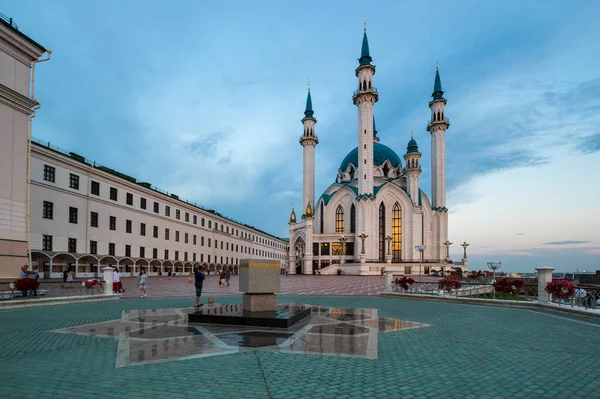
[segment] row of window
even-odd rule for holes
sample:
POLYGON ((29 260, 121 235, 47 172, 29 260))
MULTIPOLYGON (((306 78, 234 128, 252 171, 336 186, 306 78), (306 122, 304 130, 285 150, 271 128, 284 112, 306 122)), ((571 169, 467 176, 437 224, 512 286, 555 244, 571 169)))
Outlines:
MULTIPOLYGON (((225 232, 246 239, 250 240, 279 249, 284 249, 284 244, 278 243, 274 241, 245 232, 239 230, 221 223, 220 228, 221 232, 225 232)), ((44 165, 44 172, 43 177, 45 181, 55 182, 56 176, 56 168, 49 165, 44 165)), ((69 187, 79 191, 79 176, 70 172, 69 177, 69 187)), ((92 195, 100 196, 100 182, 96 181, 91 181, 90 191, 92 195)), ((109 187, 109 198, 114 201, 118 201, 118 189, 114 187, 109 187)), ((126 204, 132 206, 134 202, 133 193, 126 193, 126 204)), ((205 218, 200 218, 200 226, 205 227, 206 221, 209 229, 212 229, 213 221, 209 220, 205 221, 205 218)), ((146 210, 147 208, 147 199, 140 196, 140 208, 146 210)), ((153 213, 160 213, 160 207, 159 202, 153 201, 153 213)), ((164 214, 167 218, 171 216, 171 207, 165 204, 164 209, 164 214)), ((181 209, 175 209, 175 219, 181 220, 181 209)), ((190 213, 185 211, 184 216, 184 221, 190 223, 190 213)), ((192 215, 192 224, 198 225, 198 215, 192 215)), ((214 226, 215 231, 219 229, 219 223, 215 221, 214 226)))
MULTIPOLYGON (((284 259, 283 254, 278 254, 268 251, 251 249, 252 255, 261 256, 276 259, 284 259)), ((53 251, 53 236, 49 235, 43 235, 42 245, 42 249, 46 251, 53 251)), ((73 238, 68 238, 68 253, 77 253, 77 239, 73 238)), ((94 240, 89 240, 89 253, 93 255, 98 255, 98 242, 94 240)), ((116 243, 109 243, 108 251, 108 255, 115 256, 116 252, 116 243)), ((125 245, 125 257, 132 257, 131 245, 125 245)), ((145 258, 146 256, 145 247, 139 247, 139 258, 145 258)), ((152 253, 152 259, 158 259, 158 248, 153 248, 152 253)), ((220 256, 222 264, 225 258, 225 263, 229 263, 229 258, 233 262, 233 258, 220 256)), ((169 259, 169 249, 164 249, 164 259, 169 259)), ((175 249, 174 253, 175 261, 179 261, 179 251, 175 249)), ((188 251, 183 251, 183 261, 188 261, 188 251)), ((196 262, 196 253, 192 253, 192 261, 196 262)), ((200 254, 200 262, 204 262, 204 254, 200 254)), ((207 253, 207 261, 211 262, 211 255, 207 253)), ((214 260, 216 263, 217 257, 215 254, 214 260)), ((235 258, 236 265, 239 258, 235 258)))

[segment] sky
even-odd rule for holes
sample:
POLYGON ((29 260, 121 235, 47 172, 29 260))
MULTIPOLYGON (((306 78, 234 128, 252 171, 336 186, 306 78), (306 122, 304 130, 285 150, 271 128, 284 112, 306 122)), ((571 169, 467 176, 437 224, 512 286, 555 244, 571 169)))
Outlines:
POLYGON ((309 77, 320 145, 316 147, 316 198, 334 181, 340 162, 356 145, 357 111, 351 100, 366 15, 370 50, 377 69, 374 82, 381 96, 374 109, 379 138, 403 157, 413 128, 422 156, 421 188, 430 196, 431 139, 426 129, 437 58, 451 124, 447 134, 447 201, 452 259, 462 258, 461 242, 468 241, 469 269, 485 269, 488 260, 502 261, 501 271, 531 271, 544 265, 562 271, 600 269, 600 142, 600 53, 598 49, 600 2, 528 1, 385 2, 381 1, 230 1, 226 2, 109 0, 77 2, 69 0, 40 1, 3 2, 0 12, 13 18, 21 31, 52 51, 52 60, 36 67, 35 96, 42 106, 34 121, 33 136, 83 156, 280 237, 289 237, 288 222, 291 206, 302 202, 302 147, 298 145, 309 77))

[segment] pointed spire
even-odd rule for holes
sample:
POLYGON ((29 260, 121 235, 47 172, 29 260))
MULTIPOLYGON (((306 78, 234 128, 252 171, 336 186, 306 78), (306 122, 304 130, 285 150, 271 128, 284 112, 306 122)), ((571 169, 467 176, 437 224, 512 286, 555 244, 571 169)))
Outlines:
POLYGON ((296 216, 295 211, 293 205, 292 206, 292 210, 290 216, 289 223, 291 224, 296 223, 296 216))
POLYGON ((414 133, 412 129, 411 130, 411 139, 408 144, 407 149, 407 154, 412 153, 418 153, 418 145, 415 139, 414 138, 414 133))
POLYGON ((377 132, 378 132, 376 128, 375 119, 373 115, 373 138, 375 142, 379 142, 380 140, 378 136, 377 138, 377 132))
POLYGON ((312 103, 312 100, 310 90, 310 79, 308 79, 308 91, 306 103, 306 108, 304 113, 306 118, 308 117, 312 118, 314 114, 312 103))
POLYGON ((443 93, 440 75, 439 74, 439 65, 437 59, 436 61, 436 73, 434 85, 434 90, 432 96, 434 100, 443 99, 443 93))
POLYGON ((310 218, 312 218, 313 214, 313 210, 311 205, 309 201, 307 204, 307 206, 305 212, 305 217, 310 218))
POLYGON ((372 62, 372 58, 370 56, 369 51, 369 47, 366 30, 366 19, 367 18, 363 17, 364 21, 364 32, 363 36, 361 52, 361 56, 359 60, 359 64, 362 65, 368 65, 372 62))

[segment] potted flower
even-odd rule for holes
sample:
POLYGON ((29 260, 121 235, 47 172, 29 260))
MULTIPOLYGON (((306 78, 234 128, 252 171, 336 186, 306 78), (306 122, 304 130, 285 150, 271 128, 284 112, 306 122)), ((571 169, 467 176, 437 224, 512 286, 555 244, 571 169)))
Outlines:
POLYGON ((396 278, 395 282, 396 286, 398 286, 406 291, 408 291, 410 288, 415 282, 415 280, 409 277, 404 276, 400 279, 396 278))
POLYGON ((453 275, 454 276, 449 276, 445 277, 438 283, 438 287, 439 289, 449 293, 454 289, 459 289, 462 285, 458 277, 453 275))
POLYGON ((566 299, 574 295, 575 291, 571 282, 566 280, 554 280, 546 283, 545 291, 549 294, 554 298, 562 299, 566 299))
POLYGON ((102 283, 99 280, 95 279, 87 279, 89 280, 84 280, 82 283, 82 285, 86 287, 88 290, 96 286, 102 287, 102 283))

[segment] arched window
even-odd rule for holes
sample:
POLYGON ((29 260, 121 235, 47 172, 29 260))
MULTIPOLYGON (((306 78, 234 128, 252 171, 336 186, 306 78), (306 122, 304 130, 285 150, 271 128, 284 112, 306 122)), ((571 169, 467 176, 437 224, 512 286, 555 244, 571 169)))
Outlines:
POLYGON ((393 208, 392 215, 392 257, 393 261, 397 261, 401 260, 402 234, 402 212, 400 207, 398 203, 396 202, 393 208))
POLYGON ((335 221, 335 232, 338 233, 344 233, 344 213, 343 209, 341 205, 339 205, 336 210, 335 221))
POLYGON ((368 83, 369 90, 370 89, 372 88, 372 84, 370 80, 368 83))
POLYGON ((320 232, 323 233, 324 233, 324 206, 322 200, 320 203, 320 232))
POLYGON ((366 90, 367 89, 367 85, 366 80, 363 80, 363 90, 366 90))
POLYGON ((379 261, 385 261, 385 207, 382 201, 379 208, 379 261))
POLYGON ((385 163, 382 169, 384 177, 388 177, 388 172, 389 174, 390 169, 388 165, 388 163, 385 163))
POLYGON ((351 233, 355 233, 356 231, 356 209, 354 204, 351 205, 350 214, 350 222, 351 226, 350 227, 350 231, 351 233))

